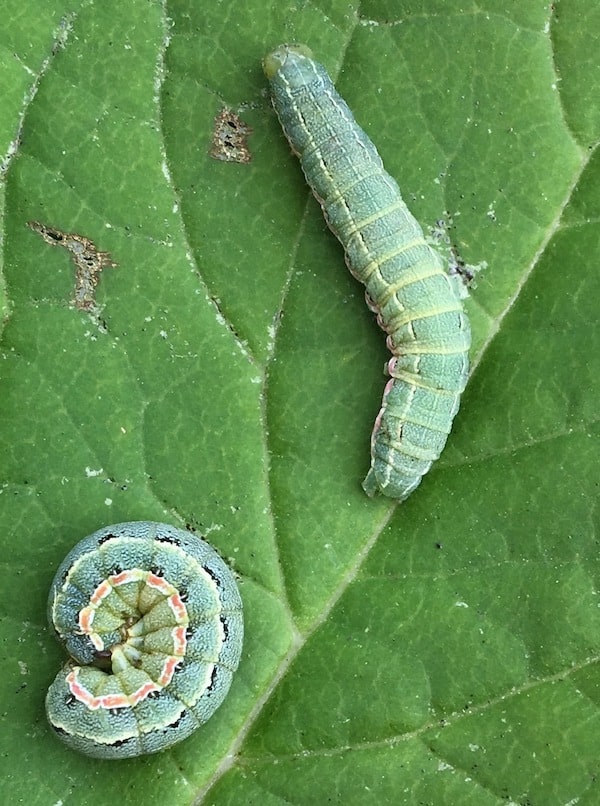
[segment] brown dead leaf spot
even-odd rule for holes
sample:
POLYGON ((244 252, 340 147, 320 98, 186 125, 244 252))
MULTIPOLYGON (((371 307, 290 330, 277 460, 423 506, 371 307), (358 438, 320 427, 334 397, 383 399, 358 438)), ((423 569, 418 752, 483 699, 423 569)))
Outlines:
POLYGON ((55 228, 47 226, 36 221, 29 221, 28 227, 39 234, 49 245, 65 247, 71 254, 71 258, 76 268, 74 289, 72 303, 77 309, 85 311, 95 316, 98 312, 95 299, 95 291, 103 268, 117 266, 108 252, 100 251, 89 238, 75 233, 67 233, 55 228))
POLYGON ((245 164, 251 161, 252 155, 247 146, 247 138, 252 132, 252 128, 230 109, 225 106, 214 119, 214 124, 212 144, 209 153, 214 159, 245 164))

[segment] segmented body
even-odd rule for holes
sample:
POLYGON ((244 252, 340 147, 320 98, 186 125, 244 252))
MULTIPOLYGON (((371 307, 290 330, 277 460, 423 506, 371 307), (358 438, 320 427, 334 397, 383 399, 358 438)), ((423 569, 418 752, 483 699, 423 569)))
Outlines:
POLYGON ((157 752, 181 741, 206 722, 223 701, 240 658, 243 638, 242 602, 232 573, 210 545, 189 533, 164 524, 144 521, 116 524, 97 531, 77 544, 60 566, 53 581, 48 602, 48 620, 71 657, 49 688, 45 704, 50 725, 67 745, 87 755, 100 758, 122 758, 157 752))
POLYGON ((366 286, 367 303, 377 314, 378 323, 388 333, 387 344, 394 357, 387 363, 390 376, 371 438, 371 467, 362 485, 369 496, 377 491, 402 501, 416 488, 445 445, 467 379, 470 336, 468 320, 439 255, 426 242, 421 228, 405 205, 396 182, 385 170, 374 145, 356 122, 350 110, 335 89, 324 67, 315 61, 307 47, 300 45, 282 45, 264 59, 263 67, 270 84, 273 103, 286 136, 300 160, 307 182, 321 205, 328 225, 344 246, 347 265, 354 276, 366 286))

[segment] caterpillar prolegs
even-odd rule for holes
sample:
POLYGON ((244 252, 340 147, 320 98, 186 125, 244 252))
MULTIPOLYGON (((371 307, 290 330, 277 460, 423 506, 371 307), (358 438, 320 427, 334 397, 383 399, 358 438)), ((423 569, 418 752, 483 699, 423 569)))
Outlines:
POLYGON ((344 247, 346 262, 353 275, 366 286, 367 303, 376 312, 379 325, 387 332, 387 344, 393 356, 387 364, 390 377, 371 437, 371 467, 362 485, 370 497, 377 492, 402 501, 416 488, 445 445, 468 376, 469 322, 439 255, 426 242, 421 228, 405 205, 396 182, 386 171, 374 145, 356 122, 349 108, 335 89, 324 67, 312 59, 311 51, 303 45, 282 45, 266 56, 262 66, 269 81, 273 103, 286 136, 301 163, 307 181, 324 212, 327 223, 344 247))

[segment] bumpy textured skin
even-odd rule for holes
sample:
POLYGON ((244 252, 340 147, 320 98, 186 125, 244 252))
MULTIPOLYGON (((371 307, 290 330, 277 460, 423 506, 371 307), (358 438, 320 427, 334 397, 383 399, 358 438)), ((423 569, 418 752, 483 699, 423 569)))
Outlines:
POLYGON ((161 523, 143 521, 116 524, 99 530, 77 544, 59 567, 52 584, 48 604, 49 622, 71 657, 50 687, 45 701, 48 720, 61 740, 72 748, 91 757, 117 759, 161 751, 186 738, 209 718, 225 698, 240 658, 243 639, 242 604, 233 574, 209 544, 189 533, 161 523))
POLYGON ((264 58, 263 67, 270 84, 273 104, 290 145, 300 160, 307 182, 321 205, 328 224, 345 249, 346 262, 352 274, 366 286, 367 303, 377 314, 378 323, 388 333, 387 344, 393 355, 387 366, 391 379, 385 388, 382 406, 375 423, 371 443, 371 468, 362 485, 369 496, 377 492, 402 501, 416 488, 445 445, 468 375, 469 323, 439 255, 426 244, 421 227, 407 209, 395 180, 385 171, 377 151, 335 89, 324 67, 313 60, 309 49, 302 45, 282 45, 264 58))

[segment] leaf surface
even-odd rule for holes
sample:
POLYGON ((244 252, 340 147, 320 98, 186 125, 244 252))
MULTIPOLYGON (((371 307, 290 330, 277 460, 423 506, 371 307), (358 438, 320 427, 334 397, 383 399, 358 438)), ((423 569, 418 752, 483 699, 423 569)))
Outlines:
POLYGON ((600 32, 600 6, 580 0, 464 4, 439 0, 290 3, 8 0, 0 39, 2 268, 3 316, 0 374, 0 518, 4 580, 0 592, 0 633, 4 650, 0 744, 7 803, 137 804, 147 797, 164 804, 462 803, 597 803, 599 741, 598 474, 600 171, 598 155, 600 70, 594 47, 600 32), (45 691, 63 659, 44 618, 53 571, 76 541, 103 525, 133 519, 164 520, 204 534, 240 576, 247 636, 241 665, 225 704, 204 728, 166 754, 110 764, 74 755, 52 736, 42 709, 45 691), (327 67, 426 231, 444 231, 440 249, 479 270, 466 304, 474 332, 471 377, 446 451, 405 504, 366 499, 359 485, 369 465, 369 436, 384 388, 385 343, 284 139, 269 103, 259 59, 283 41, 305 41, 327 67), (67 250, 51 246, 26 225, 31 221, 87 238, 117 264, 100 273, 92 311, 75 307, 75 267, 67 250), (215 118, 226 106, 252 127, 249 164, 218 161, 209 156, 215 118))

